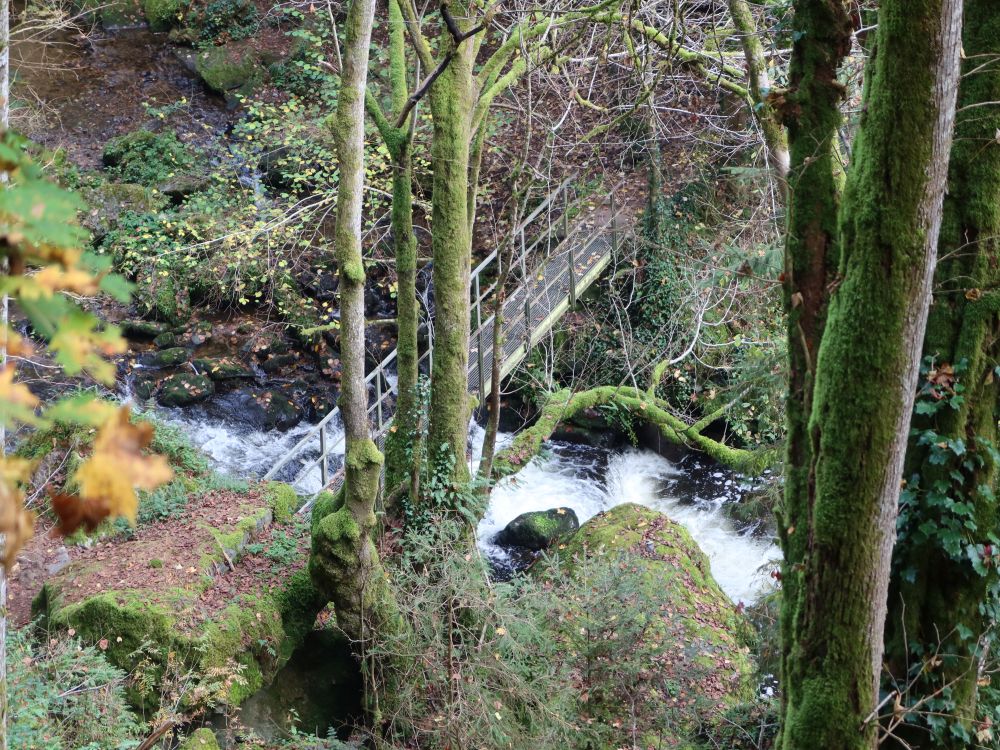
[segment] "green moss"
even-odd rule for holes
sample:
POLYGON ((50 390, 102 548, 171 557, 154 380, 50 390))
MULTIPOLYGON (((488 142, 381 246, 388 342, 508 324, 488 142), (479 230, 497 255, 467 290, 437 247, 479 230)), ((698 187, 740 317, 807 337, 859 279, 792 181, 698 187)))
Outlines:
POLYGON ((208 87, 221 94, 239 93, 248 94, 261 76, 262 70, 253 55, 245 51, 237 51, 227 45, 211 47, 198 53, 196 60, 196 70, 208 87))
POLYGON ((186 4, 183 0, 143 0, 143 10, 151 30, 158 32, 167 31, 179 22, 186 4))
POLYGON ((278 523, 286 523, 299 504, 298 496, 290 485, 279 482, 269 482, 266 487, 266 497, 273 514, 274 521, 278 523))
POLYGON ((292 575, 285 584, 275 595, 287 639, 282 648, 281 654, 283 658, 289 658, 294 649, 314 627, 317 615, 327 603, 327 599, 313 585, 309 571, 302 569, 292 575))
POLYGON ((327 491, 321 492, 317 497, 312 509, 311 520, 311 533, 316 534, 317 528, 320 522, 327 516, 339 510, 344 505, 344 491, 342 486, 335 494, 327 491))
POLYGON ((197 730, 186 738, 181 744, 178 750, 220 750, 220 746, 211 730, 207 728, 202 728, 197 730))
POLYGON ((188 405, 208 398, 216 392, 213 381, 206 377, 189 373, 181 373, 170 377, 164 380, 157 396, 158 402, 165 406, 172 407, 188 405))
MULTIPOLYGON (((651 619, 641 631, 642 643, 635 648, 650 653, 650 660, 683 658, 688 664, 685 671, 673 666, 673 674, 681 679, 694 680, 708 679, 727 687, 722 702, 731 705, 750 698, 753 693, 753 667, 746 644, 754 637, 752 627, 736 610, 711 575, 708 559, 684 528, 657 511, 634 504, 623 504, 597 516, 587 522, 555 552, 553 557, 535 573, 541 576, 570 576, 585 583, 607 566, 634 576, 638 588, 634 596, 647 599, 656 611, 664 612, 666 616, 651 619)), ((669 700, 668 696, 662 695, 656 700, 669 700)), ((601 708, 595 704, 591 709, 600 712, 601 708)))

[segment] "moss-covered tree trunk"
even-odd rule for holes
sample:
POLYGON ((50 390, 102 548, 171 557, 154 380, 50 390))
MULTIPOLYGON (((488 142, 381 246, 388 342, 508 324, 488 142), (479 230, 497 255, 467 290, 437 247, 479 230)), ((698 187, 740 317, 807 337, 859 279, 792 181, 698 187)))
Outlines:
MULTIPOLYGON (((878 723, 870 719, 878 697, 889 572, 902 467, 935 263, 958 77, 961 0, 883 0, 875 52, 868 65, 864 109, 840 213, 840 260, 815 366, 815 383, 809 419, 810 464, 792 464, 807 484, 807 507, 785 508, 785 536, 804 535, 806 547, 791 626, 781 740, 784 750, 874 748, 878 723)), ((818 0, 803 7, 824 8, 829 3, 818 0)))
MULTIPOLYGON (((397 355, 398 399, 393 420, 395 429, 390 432, 386 441, 386 487, 394 489, 419 467, 419 456, 415 455, 417 447, 417 430, 418 334, 419 312, 416 290, 416 272, 417 254, 413 223, 412 163, 412 125, 415 111, 401 122, 389 122, 373 102, 370 107, 390 154, 393 168, 391 222, 393 235, 397 278, 397 355)), ((405 26, 398 0, 389 0, 389 71, 391 90, 392 115, 397 116, 404 111, 408 96, 405 26)))
POLYGON ((815 374, 815 365, 825 323, 829 284, 835 276, 838 256, 837 219, 840 198, 834 178, 836 133, 841 122, 840 105, 845 90, 837 79, 839 67, 850 49, 851 24, 842 3, 796 0, 793 31, 795 41, 790 69, 790 86, 784 113, 790 151, 787 232, 784 271, 784 284, 789 360, 789 388, 786 405, 787 425, 784 497, 778 520, 779 537, 783 551, 781 621, 782 704, 795 691, 797 675, 788 664, 794 643, 795 614, 799 606, 808 538, 806 523, 815 489, 810 479, 812 456, 808 426, 815 374))
POLYGON ((936 272, 934 302, 929 315, 924 352, 934 363, 924 382, 913 425, 915 429, 908 448, 905 477, 908 482, 901 509, 886 632, 886 656, 893 678, 884 685, 885 690, 903 689, 902 706, 909 708, 935 694, 939 696, 921 707, 953 718, 931 722, 922 721, 890 727, 893 735, 921 748, 966 748, 974 737, 980 661, 991 643, 997 604, 997 570, 991 546, 997 543, 997 427, 1000 380, 995 373, 1000 357, 1000 148, 995 136, 1000 129, 1000 92, 1000 69, 993 58, 1000 53, 1000 20, 995 3, 988 0, 967 0, 963 45, 966 58, 959 96, 963 111, 959 113, 949 172, 949 189, 939 241, 942 260, 936 272), (937 662, 934 653, 947 655, 937 662))
MULTIPOLYGON (((435 310, 433 364, 427 457, 436 471, 446 468, 457 481, 467 478, 466 448, 469 416, 468 373, 470 306, 471 234, 469 216, 469 175, 473 112, 477 97, 471 42, 458 43, 448 65, 432 86, 430 94, 433 119, 432 163, 433 169, 432 243, 435 310)), ((452 38, 447 42, 454 46, 457 41, 452 38)))
POLYGON ((345 428, 346 445, 344 499, 342 507, 316 523, 310 569, 314 582, 335 604, 338 623, 362 652, 370 629, 388 626, 395 618, 395 609, 372 537, 376 526, 375 505, 383 457, 372 440, 367 414, 368 396, 365 369, 364 269, 361 240, 361 217, 364 182, 364 101, 375 0, 352 0, 347 14, 343 71, 334 126, 334 131, 340 175, 335 242, 341 313, 340 343, 343 372, 340 406, 345 428))

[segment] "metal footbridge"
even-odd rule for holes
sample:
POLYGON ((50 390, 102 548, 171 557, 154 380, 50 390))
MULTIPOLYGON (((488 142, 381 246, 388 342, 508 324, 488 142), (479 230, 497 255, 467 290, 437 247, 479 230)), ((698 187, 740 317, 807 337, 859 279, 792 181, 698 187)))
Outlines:
MULTIPOLYGON (((495 250, 471 272, 471 326, 468 389, 483 402, 491 387, 497 294, 506 291, 500 318, 501 331, 499 352, 501 380, 513 372, 585 291, 599 278, 621 245, 628 223, 622 220, 626 212, 616 196, 621 183, 603 197, 578 198, 572 177, 548 194, 509 235, 514 243, 495 250)), ((314 495, 323 489, 338 490, 343 481, 341 462, 345 445, 338 408, 334 408, 294 445, 264 476, 264 481, 280 477, 305 494, 314 495), (318 469, 319 490, 313 481, 309 490, 303 486, 318 469)), ((390 428, 396 399, 390 384, 397 353, 394 348, 365 378, 370 393, 368 415, 373 441, 382 449, 390 428)), ((432 325, 431 332, 419 362, 420 372, 432 373, 434 350, 432 325)))

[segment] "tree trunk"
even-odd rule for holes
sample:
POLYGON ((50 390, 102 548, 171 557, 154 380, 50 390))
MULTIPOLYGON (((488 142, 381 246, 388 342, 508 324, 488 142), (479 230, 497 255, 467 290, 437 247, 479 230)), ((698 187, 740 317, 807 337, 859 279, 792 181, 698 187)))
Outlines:
POLYGON ((457 482, 468 478, 466 455, 469 416, 468 363, 470 312, 469 292, 471 257, 471 237, 468 213, 471 128, 476 95, 470 42, 458 46, 450 63, 433 85, 430 92, 434 126, 432 149, 433 182, 432 237, 435 311, 433 365, 427 458, 434 472, 446 472, 457 482))
POLYGON ((340 175, 335 242, 338 267, 341 314, 340 342, 343 373, 340 403, 346 439, 344 506, 319 522, 314 534, 310 571, 315 582, 335 603, 338 624, 363 653, 369 628, 389 627, 395 620, 395 609, 372 537, 376 525, 375 504, 383 458, 371 438, 367 415, 368 391, 365 379, 364 302, 365 273, 361 242, 361 216, 364 181, 364 100, 375 0, 353 0, 347 14, 343 71, 334 128, 340 175))
MULTIPOLYGON (((419 442, 417 434, 418 330, 419 316, 416 289, 416 269, 417 255, 413 224, 412 165, 411 149, 412 139, 411 124, 417 115, 414 109, 408 121, 397 127, 387 122, 380 127, 392 159, 393 177, 391 224, 394 240, 397 281, 397 356, 398 398, 394 420, 394 429, 389 433, 386 443, 386 487, 396 487, 415 471, 419 471, 420 457, 416 454, 419 442)), ((389 2, 390 66, 393 115, 402 112, 408 96, 404 21, 397 0, 389 2)))
POLYGON ((983 104, 1000 101, 1000 72, 994 62, 983 62, 1000 52, 1000 18, 992 1, 967 0, 963 46, 966 57, 960 104, 968 109, 959 115, 949 171, 949 189, 939 241, 942 259, 935 277, 935 299, 929 315, 924 353, 935 364, 924 385, 926 395, 918 405, 906 461, 907 488, 902 505, 886 629, 886 657, 894 679, 886 691, 909 685, 902 702, 907 708, 941 690, 938 698, 923 707, 955 718, 932 730, 922 721, 913 726, 891 727, 893 734, 920 748, 966 748, 974 731, 980 661, 991 638, 998 572, 989 549, 998 524, 996 443, 1000 381, 994 371, 1000 356, 1000 271, 996 263, 1000 246, 1000 147, 995 139, 1000 126, 1000 108, 983 104), (948 657, 934 664, 931 656, 937 649, 948 657))
POLYGON ((784 286, 789 358, 789 388, 786 405, 787 425, 784 498, 777 525, 783 553, 781 615, 781 653, 782 705, 795 690, 798 676, 788 664, 795 641, 794 626, 802 588, 801 580, 808 542, 807 520, 815 489, 809 477, 812 458, 808 424, 812 403, 816 360, 825 323, 829 284, 837 266, 837 215, 840 197, 833 177, 835 166, 834 145, 841 120, 840 104, 844 91, 837 79, 838 69, 850 49, 851 24, 842 4, 796 0, 793 30, 794 44, 790 70, 790 88, 784 113, 790 148, 790 185, 784 271, 784 286))
POLYGON ((809 427, 811 466, 796 466, 813 490, 804 512, 784 518, 786 536, 805 536, 807 543, 786 664, 788 680, 782 730, 783 750, 874 748, 877 724, 870 716, 877 703, 890 562, 904 453, 931 290, 953 122, 960 44, 961 0, 883 0, 875 52, 868 66, 864 110, 841 210, 841 258, 819 350, 809 427))

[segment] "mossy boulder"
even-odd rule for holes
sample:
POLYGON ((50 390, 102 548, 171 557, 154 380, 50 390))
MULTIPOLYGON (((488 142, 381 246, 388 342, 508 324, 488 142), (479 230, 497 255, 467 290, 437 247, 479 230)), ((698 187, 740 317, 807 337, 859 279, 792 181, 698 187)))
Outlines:
MULTIPOLYGON (((177 366, 187 362, 189 355, 187 349, 180 347, 172 347, 155 351, 147 352, 140 357, 140 364, 145 367, 151 367, 160 368, 177 366)), ((162 340, 161 337, 166 336, 172 336, 172 334, 161 334, 156 338, 162 340)))
POLYGON ((196 71, 209 89, 227 96, 238 94, 249 94, 253 87, 262 75, 263 70, 252 52, 243 46, 229 44, 220 46, 213 46, 199 52, 196 59, 196 71))
POLYGON ((129 320, 124 322, 120 325, 124 334, 129 340, 142 341, 155 340, 156 337, 164 333, 167 329, 166 325, 160 322, 140 320, 129 320))
POLYGON ((183 16, 183 12, 190 5, 182 0, 142 0, 142 7, 150 29, 156 32, 162 32, 167 31, 178 24, 183 16))
POLYGON ((162 349, 166 349, 174 347, 177 345, 177 335, 170 331, 163 332, 154 338, 153 342, 155 346, 162 349))
POLYGON ((251 379, 255 377, 253 371, 238 361, 230 358, 198 358, 193 361, 196 370, 215 381, 221 381, 233 379, 251 379))
POLYGON ((197 730, 186 738, 180 745, 179 750, 221 750, 216 738, 212 731, 207 728, 202 728, 197 730))
POLYGON ((558 539, 579 530, 579 519, 571 508, 561 507, 544 511, 530 512, 519 515, 498 533, 494 541, 498 545, 512 547, 520 547, 535 551, 545 549, 558 539))
POLYGON ((137 529, 133 537, 114 539, 81 552, 71 564, 47 581, 33 603, 33 613, 50 629, 72 629, 81 640, 99 645, 111 663, 130 673, 141 662, 149 683, 132 687, 131 701, 148 709, 159 703, 159 682, 184 675, 191 688, 186 708, 217 700, 236 706, 269 681, 311 629, 324 602, 316 592, 305 569, 305 549, 296 563, 274 567, 259 555, 274 519, 272 488, 256 486, 244 492, 216 490, 190 497, 183 516, 137 529))
POLYGON ((157 398, 160 404, 169 407, 177 407, 189 405, 206 399, 214 393, 214 384, 209 378, 200 375, 181 373, 165 379, 161 385, 157 398))
MULTIPOLYGON (((593 667, 602 669, 602 663, 614 663, 622 673, 634 668, 629 684, 611 685, 591 693, 586 714, 614 733, 625 694, 642 697, 632 705, 628 727, 639 747, 659 746, 664 723, 677 729, 672 733, 678 737, 697 731, 701 724, 716 721, 729 708, 752 697, 754 690, 754 671, 749 646, 754 637, 752 628, 712 578, 708 559, 684 528, 655 510, 629 503, 620 505, 587 521, 576 533, 563 541, 534 573, 558 587, 572 580, 571 592, 581 585, 602 604, 567 602, 553 636, 571 652, 600 654, 593 667)), ((623 734, 612 746, 634 742, 623 734)))

